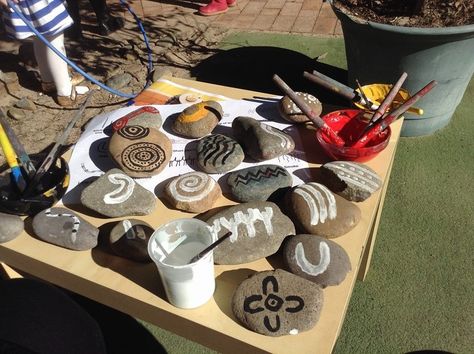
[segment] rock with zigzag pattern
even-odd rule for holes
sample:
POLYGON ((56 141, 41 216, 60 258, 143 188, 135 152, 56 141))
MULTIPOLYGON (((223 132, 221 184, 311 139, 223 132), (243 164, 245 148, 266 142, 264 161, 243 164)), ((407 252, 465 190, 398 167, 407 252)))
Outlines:
POLYGON ((236 200, 241 202, 258 201, 265 201, 273 194, 281 193, 282 195, 288 188, 292 186, 292 175, 284 168, 277 165, 265 164, 267 165, 258 165, 233 172, 228 175, 227 183, 230 188, 230 191, 236 200))

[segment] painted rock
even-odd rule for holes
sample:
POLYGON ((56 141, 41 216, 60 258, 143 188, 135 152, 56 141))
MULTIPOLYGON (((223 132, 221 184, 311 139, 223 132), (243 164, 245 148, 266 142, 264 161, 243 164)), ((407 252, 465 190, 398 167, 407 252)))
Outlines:
POLYGON ((324 184, 330 188, 335 193, 349 200, 359 202, 366 200, 369 197, 382 186, 382 180, 370 167, 356 162, 342 161, 332 161, 321 166, 322 176, 324 179, 324 184))
MULTIPOLYGON (((297 123, 301 123, 309 121, 307 117, 298 107, 291 99, 289 96, 285 95, 280 99, 278 107, 281 117, 286 120, 292 122, 297 123)), ((296 95, 300 97, 311 109, 316 115, 320 115, 322 111, 322 105, 320 101, 314 96, 310 94, 301 92, 296 92, 296 95)))
POLYGON ((115 162, 125 173, 131 177, 149 177, 160 173, 166 166, 171 158, 172 150, 172 143, 166 135, 155 129, 132 125, 126 125, 113 134, 109 141, 109 152, 112 158, 115 162))
POLYGON ((34 233, 43 241, 65 248, 79 251, 92 249, 97 245, 98 239, 99 229, 82 218, 69 209, 58 207, 44 210, 37 214, 33 219, 32 225, 34 233))
POLYGON ((241 146, 232 138, 219 134, 213 134, 200 139, 197 145, 197 163, 201 170, 207 173, 224 173, 233 169, 239 165, 243 160, 245 156, 241 146))
POLYGON ((181 210, 198 213, 208 211, 214 203, 222 194, 220 186, 208 175, 202 172, 193 171, 174 178, 167 184, 164 191, 166 199, 176 208, 181 210))
POLYGON ((250 202, 232 206, 212 216, 206 221, 211 227, 212 231, 216 233, 219 238, 229 231, 233 232, 231 236, 227 241, 220 244, 214 251, 214 262, 218 264, 239 264, 251 262, 268 256, 276 252, 286 236, 294 234, 295 230, 292 221, 285 215, 280 210, 276 204, 269 202, 250 202))
POLYGON ((348 232, 356 226, 360 220, 361 216, 361 211, 356 205, 333 193, 326 187, 322 184, 311 182, 297 187, 290 192, 288 200, 289 211, 293 214, 295 223, 300 227, 303 232, 318 235, 329 238, 338 237, 348 232))
POLYGON ((294 150, 295 146, 293 139, 282 131, 269 125, 249 117, 238 117, 233 120, 232 126, 236 139, 242 146, 246 154, 258 161, 261 161, 271 159, 290 153, 294 150))
POLYGON ((159 110, 152 106, 143 106, 129 113, 115 121, 112 125, 112 128, 114 132, 122 128, 127 125, 136 125, 141 126, 147 128, 153 128, 157 130, 161 128, 162 124, 162 120, 159 110))
POLYGON ((280 166, 267 164, 268 165, 259 165, 236 171, 229 174, 227 179, 227 183, 233 196, 240 202, 256 201, 260 200, 265 201, 275 192, 292 186, 292 176, 286 169, 280 166))
POLYGON ((132 215, 145 215, 149 214, 154 210, 156 203, 155 195, 138 184, 130 177, 118 169, 112 169, 100 177, 84 189, 81 194, 81 203, 92 210, 109 217, 118 217, 132 215))
POLYGON ((8 242, 8 241, 12 240, 21 234, 24 229, 24 222, 19 216, 2 213, 0 213, 0 243, 8 242))
POLYGON ((318 322, 323 304, 323 291, 319 286, 307 280, 280 269, 275 270, 259 272, 242 282, 234 293, 232 300, 232 311, 236 318, 247 328, 258 333, 269 336, 294 335, 312 329, 318 322))
POLYGON ((283 258, 290 272, 309 280, 323 287, 331 286, 340 284, 345 278, 347 273, 351 270, 350 260, 345 250, 335 242, 315 235, 305 234, 293 236, 286 238, 283 249, 283 258))
POLYGON ((190 138, 200 138, 212 132, 212 131, 222 118, 223 112, 221 105, 217 102, 213 101, 204 101, 191 105, 182 111, 173 123, 172 128, 173 131, 178 134, 190 138))
POLYGON ((148 254, 147 246, 149 239, 155 230, 148 223, 135 219, 126 219, 117 223, 111 231, 109 237, 109 242, 111 250, 118 256, 139 262, 150 262, 152 261, 148 254))

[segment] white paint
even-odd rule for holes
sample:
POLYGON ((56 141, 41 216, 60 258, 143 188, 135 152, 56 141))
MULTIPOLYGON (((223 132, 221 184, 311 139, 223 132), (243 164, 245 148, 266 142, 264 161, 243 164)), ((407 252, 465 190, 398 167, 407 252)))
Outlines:
POLYGON ((195 173, 188 174, 176 178, 170 182, 169 189, 172 196, 178 201, 190 202, 202 200, 204 198, 212 191, 215 186, 215 181, 204 173, 197 172, 195 173), (183 195, 179 190, 189 193, 194 193, 194 195, 183 195))
POLYGON ((132 225, 130 221, 128 220, 123 220, 122 223, 123 228, 124 228, 125 235, 127 239, 135 239, 136 235, 133 229, 132 230, 132 225))
POLYGON ((281 132, 275 128, 272 127, 264 123, 260 123, 260 127, 267 133, 280 139, 280 146, 286 149, 290 149, 293 145, 291 141, 286 135, 285 133, 281 132))
POLYGON ((295 250, 295 256, 296 262, 300 269, 307 274, 314 276, 324 273, 327 269, 330 263, 330 248, 326 242, 320 242, 319 247, 320 256, 320 260, 319 264, 312 264, 306 257, 303 245, 301 242, 296 245, 295 250))
POLYGON ((236 242, 238 237, 238 230, 239 226, 243 226, 246 230, 248 237, 252 238, 256 236, 256 230, 255 223, 258 221, 262 221, 266 231, 269 236, 273 236, 273 225, 272 227, 273 209, 270 207, 265 207, 265 211, 261 211, 256 208, 248 208, 246 213, 239 211, 233 214, 233 216, 229 219, 222 217, 214 220, 210 230, 216 234, 217 234, 221 231, 222 227, 233 233, 229 238, 232 243, 236 242))
POLYGON ((323 185, 316 183, 309 183, 297 187, 294 192, 302 197, 305 201, 310 211, 310 221, 311 225, 317 225, 319 222, 324 223, 327 219, 332 220, 337 216, 337 210, 335 198, 331 191, 330 191, 323 185))
POLYGON ((297 335, 299 332, 299 330, 295 328, 289 331, 290 336, 291 335, 297 335))
POLYGON ((118 173, 108 175, 108 180, 113 184, 120 185, 116 189, 111 192, 106 194, 103 199, 104 203, 109 204, 119 204, 124 202, 129 199, 132 194, 134 190, 135 185, 135 181, 133 179, 126 175, 118 173))
POLYGON ((347 162, 344 164, 340 164, 334 163, 330 165, 338 170, 337 175, 344 181, 348 184, 352 184, 358 187, 371 193, 375 192, 375 191, 381 187, 378 183, 374 182, 374 179, 378 180, 377 176, 369 170, 363 169, 357 165, 353 166, 345 167, 350 164, 347 162))
POLYGON ((79 218, 72 214, 67 213, 55 214, 51 213, 51 209, 49 208, 44 212, 47 217, 68 217, 73 219, 73 224, 70 237, 72 237, 71 238, 72 243, 75 243, 77 239, 77 233, 78 231, 80 226, 80 222, 79 218))

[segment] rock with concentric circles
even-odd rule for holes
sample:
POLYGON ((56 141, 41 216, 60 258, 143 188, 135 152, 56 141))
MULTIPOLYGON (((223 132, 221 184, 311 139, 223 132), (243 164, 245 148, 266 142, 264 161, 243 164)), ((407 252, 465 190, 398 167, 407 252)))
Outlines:
POLYGON ((165 197, 175 208, 186 211, 199 213, 207 211, 211 208, 214 203, 222 194, 220 186, 208 175, 202 172, 193 171, 174 178, 165 186, 165 197))
POLYGON ((125 173, 131 177, 149 177, 160 173, 167 165, 171 157, 172 151, 172 146, 171 142, 167 136, 161 132, 153 128, 146 127, 135 125, 126 125, 114 133, 110 139, 108 148, 111 156, 114 161, 125 173))

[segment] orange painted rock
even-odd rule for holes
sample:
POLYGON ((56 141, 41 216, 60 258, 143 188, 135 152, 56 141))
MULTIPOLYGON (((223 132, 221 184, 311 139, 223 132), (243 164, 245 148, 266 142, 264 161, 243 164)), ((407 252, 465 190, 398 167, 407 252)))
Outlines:
POLYGON ((173 123, 172 130, 177 134, 190 138, 200 138, 212 132, 212 131, 222 118, 223 112, 221 105, 217 102, 213 101, 205 101, 194 104, 188 107, 182 111, 173 123))

